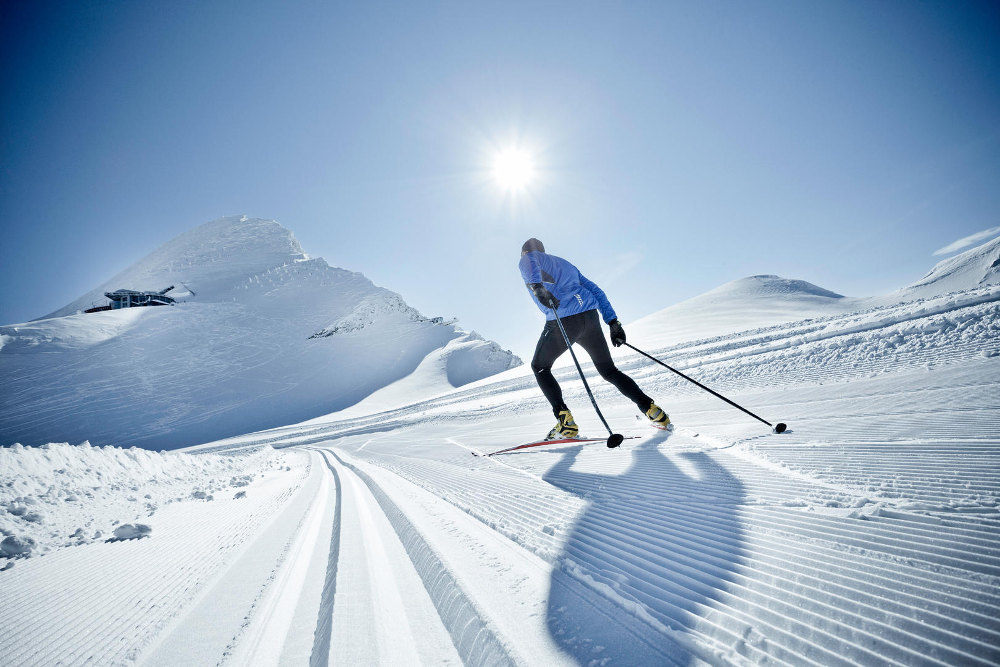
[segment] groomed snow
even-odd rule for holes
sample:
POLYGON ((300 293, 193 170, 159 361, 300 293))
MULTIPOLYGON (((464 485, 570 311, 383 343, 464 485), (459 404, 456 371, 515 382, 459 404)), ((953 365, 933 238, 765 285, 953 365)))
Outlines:
MULTIPOLYGON (((542 447, 507 456, 473 456, 536 438, 551 426, 552 417, 529 373, 516 369, 384 412, 355 412, 239 436, 172 453, 61 445, 1 450, 0 484, 8 511, 0 526, 16 551, 31 538, 39 548, 9 557, 0 577, 0 656, 6 664, 627 664, 878 664, 993 665, 1000 662, 1000 318, 1000 286, 978 282, 943 294, 926 292, 905 303, 864 303, 862 308, 659 346, 629 330, 630 339, 765 418, 790 425, 782 435, 639 356, 619 353, 619 364, 670 413, 678 428, 670 434, 648 428, 628 403, 584 365, 604 414, 616 430, 635 437, 614 451, 600 444, 542 447), (87 521, 121 528, 121 536, 71 546, 59 535, 87 521), (171 500, 150 513, 132 485, 171 500), (41 521, 27 517, 29 505, 40 508, 41 521), (67 502, 66 493, 95 496, 67 502)), ((601 426, 572 367, 556 373, 586 435, 601 436, 601 426)))

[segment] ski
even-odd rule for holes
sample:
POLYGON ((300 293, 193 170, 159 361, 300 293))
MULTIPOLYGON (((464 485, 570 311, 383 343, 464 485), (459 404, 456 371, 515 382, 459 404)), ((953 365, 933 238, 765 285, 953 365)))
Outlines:
MULTIPOLYGON (((483 453, 471 452, 476 456, 481 456, 488 457, 500 454, 510 453, 540 446, 577 443, 607 442, 607 438, 566 438, 562 439, 536 441, 487 453, 483 453)), ((635 439, 640 436, 627 436, 623 439, 635 439)))

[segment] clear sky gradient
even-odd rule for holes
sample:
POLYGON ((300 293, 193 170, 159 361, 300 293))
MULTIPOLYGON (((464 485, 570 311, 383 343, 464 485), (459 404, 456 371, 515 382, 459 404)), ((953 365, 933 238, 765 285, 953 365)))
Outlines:
POLYGON ((521 242, 534 235, 604 287, 625 323, 737 278, 763 273, 799 278, 852 297, 885 293, 920 278, 938 259, 933 252, 1000 223, 1000 3, 880 1, 409 3, 87 1, 83 2, 0 2, 0 324, 25 321, 55 310, 190 227, 227 214, 274 218, 293 231, 308 252, 393 290, 427 315, 458 316, 461 324, 529 358, 542 321, 521 283, 516 266, 521 242), (514 144, 533 153, 539 176, 516 197, 502 191, 490 176, 495 154, 514 144))

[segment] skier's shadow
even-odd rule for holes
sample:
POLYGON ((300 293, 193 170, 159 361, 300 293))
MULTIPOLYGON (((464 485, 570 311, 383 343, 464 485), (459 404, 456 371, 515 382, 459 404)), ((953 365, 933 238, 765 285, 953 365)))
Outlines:
POLYGON ((691 632, 729 642, 706 617, 713 604, 730 588, 734 570, 743 560, 743 530, 736 512, 744 496, 742 484, 706 452, 688 451, 665 456, 658 447, 670 436, 665 433, 642 442, 629 453, 633 459, 627 471, 619 475, 572 471, 582 447, 568 449, 543 478, 550 484, 587 500, 589 504, 573 527, 551 578, 547 623, 553 639, 581 665, 610 658, 609 664, 662 664, 665 655, 683 665, 699 652, 691 632), (620 623, 609 623, 610 619, 622 620, 636 632, 622 631, 620 623))

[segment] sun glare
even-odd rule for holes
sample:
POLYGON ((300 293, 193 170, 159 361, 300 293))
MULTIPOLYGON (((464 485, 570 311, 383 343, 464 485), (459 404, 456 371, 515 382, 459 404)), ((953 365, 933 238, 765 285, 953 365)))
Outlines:
POLYGON ((511 191, 521 190, 529 184, 534 175, 534 165, 530 154, 526 150, 510 148, 502 151, 496 156, 494 164, 494 176, 497 182, 503 189, 511 191))

